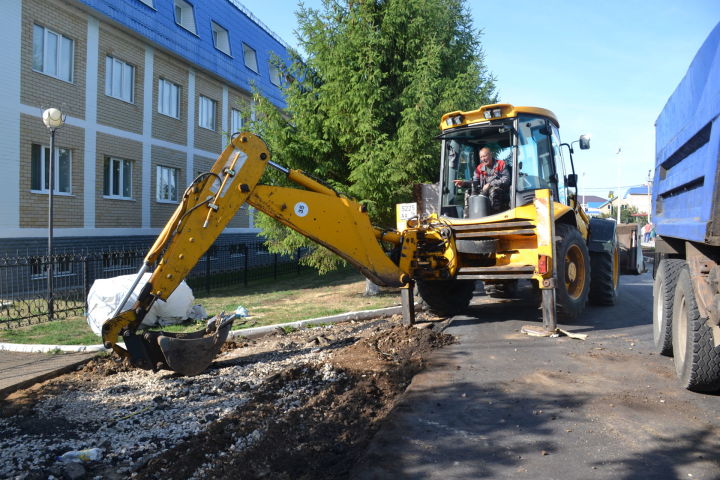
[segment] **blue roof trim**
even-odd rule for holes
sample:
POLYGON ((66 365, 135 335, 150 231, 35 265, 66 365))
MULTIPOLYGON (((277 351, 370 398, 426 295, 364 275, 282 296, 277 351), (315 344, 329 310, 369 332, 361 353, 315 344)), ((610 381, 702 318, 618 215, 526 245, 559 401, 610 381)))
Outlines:
POLYGON ((270 82, 269 62, 274 54, 288 64, 290 60, 289 47, 275 34, 248 12, 246 8, 234 0, 193 1, 196 29, 196 35, 174 22, 174 0, 154 0, 154 10, 139 0, 76 0, 102 15, 120 24, 144 38, 153 45, 169 51, 185 60, 194 67, 208 71, 223 79, 225 83, 250 92, 254 86, 277 107, 286 108, 286 103, 281 90, 270 82), (231 57, 215 48, 212 39, 211 20, 228 29, 231 57), (242 42, 255 49, 257 56, 258 74, 244 65, 242 42))

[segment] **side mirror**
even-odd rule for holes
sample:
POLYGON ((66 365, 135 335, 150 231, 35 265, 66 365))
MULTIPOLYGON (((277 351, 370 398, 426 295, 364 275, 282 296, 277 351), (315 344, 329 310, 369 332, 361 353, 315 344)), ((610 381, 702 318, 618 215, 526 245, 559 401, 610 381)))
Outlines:
POLYGON ((567 187, 576 188, 577 186, 577 181, 578 177, 575 173, 567 175, 566 182, 567 187))
POLYGON ((581 150, 591 149, 590 148, 590 135, 581 135, 579 139, 579 145, 581 150))

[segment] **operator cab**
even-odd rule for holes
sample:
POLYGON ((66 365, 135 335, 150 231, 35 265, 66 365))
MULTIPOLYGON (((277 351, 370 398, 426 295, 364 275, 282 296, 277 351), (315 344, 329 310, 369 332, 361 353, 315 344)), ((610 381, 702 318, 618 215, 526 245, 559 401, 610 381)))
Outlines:
POLYGON ((556 202, 569 205, 570 188, 576 187, 576 176, 573 171, 566 175, 564 159, 558 129, 559 125, 554 113, 544 109, 531 107, 517 107, 507 104, 494 104, 469 112, 452 112, 443 116, 441 124, 442 134, 438 137, 441 141, 440 215, 456 218, 477 218, 485 216, 489 213, 486 208, 476 206, 486 202, 472 186, 473 174, 479 162, 479 150, 485 147, 490 149, 497 160, 503 160, 509 167, 512 178, 509 194, 509 209, 532 203, 537 189, 550 189, 556 202), (464 180, 463 186, 456 186, 455 180, 464 180))

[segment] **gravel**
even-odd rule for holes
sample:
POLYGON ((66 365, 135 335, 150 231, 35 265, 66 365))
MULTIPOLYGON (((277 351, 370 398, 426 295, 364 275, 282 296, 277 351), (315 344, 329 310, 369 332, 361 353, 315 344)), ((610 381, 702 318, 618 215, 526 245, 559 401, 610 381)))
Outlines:
MULTIPOLYGON (((251 398, 253 390, 268 379, 289 368, 307 367, 308 376, 287 383, 280 392, 279 406, 287 410, 300 406, 307 397, 327 383, 337 381, 343 375, 326 362, 329 350, 316 347, 298 349, 295 342, 280 343, 278 350, 258 353, 252 362, 243 362, 242 357, 232 358, 232 353, 218 356, 220 367, 212 367, 202 374, 192 377, 179 377, 167 371, 152 372, 139 370, 120 371, 106 376, 93 375, 79 381, 65 384, 66 390, 44 397, 34 405, 31 415, 0 418, 0 478, 32 478, 34 474, 50 471, 59 476, 73 476, 69 470, 78 470, 73 466, 65 466, 56 458, 66 452, 99 447, 103 453, 100 461, 109 466, 120 476, 125 476, 146 463, 154 456, 178 444, 181 440, 197 433, 234 412, 251 398)), ((237 449, 247 448, 260 433, 256 432, 244 438, 238 438, 233 447, 237 449)), ((316 340, 318 329, 313 329, 316 340)), ((331 326, 319 330, 332 330, 331 326)))

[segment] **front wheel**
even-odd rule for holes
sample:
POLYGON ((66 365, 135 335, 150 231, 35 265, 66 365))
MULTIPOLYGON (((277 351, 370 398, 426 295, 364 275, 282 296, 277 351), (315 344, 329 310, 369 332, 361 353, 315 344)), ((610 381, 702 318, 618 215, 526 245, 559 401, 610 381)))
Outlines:
POLYGON ((590 285, 590 269, 588 248, 578 230, 570 225, 564 224, 556 224, 556 237, 560 237, 556 244, 556 254, 557 276, 556 299, 558 316, 565 320, 571 320, 577 318, 584 310, 588 297, 590 285))
POLYGON ((471 280, 449 280, 427 281, 418 280, 416 283, 417 292, 427 307, 433 314, 444 317, 449 317, 466 311, 469 304, 473 296, 475 281, 471 280))
POLYGON ((684 265, 679 274, 673 300, 672 333, 672 346, 676 371, 682 386, 693 391, 708 392, 720 389, 720 347, 714 347, 711 328, 706 325, 706 319, 700 316, 697 305, 688 268, 684 265))

